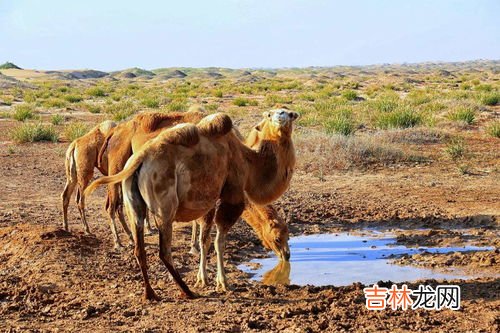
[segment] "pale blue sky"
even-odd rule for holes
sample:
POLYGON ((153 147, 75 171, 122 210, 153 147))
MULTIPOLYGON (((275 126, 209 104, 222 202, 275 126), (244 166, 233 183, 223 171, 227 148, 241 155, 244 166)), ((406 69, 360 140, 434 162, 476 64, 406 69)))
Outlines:
POLYGON ((104 70, 115 70, 136 66, 149 69, 176 66, 203 67, 209 66, 232 67, 273 67, 351 65, 432 61, 452 61, 500 58, 500 0, 346 0, 198 0, 154 1, 100 0, 0 0, 0 62, 9 60, 26 68, 49 69, 92 68, 104 70))

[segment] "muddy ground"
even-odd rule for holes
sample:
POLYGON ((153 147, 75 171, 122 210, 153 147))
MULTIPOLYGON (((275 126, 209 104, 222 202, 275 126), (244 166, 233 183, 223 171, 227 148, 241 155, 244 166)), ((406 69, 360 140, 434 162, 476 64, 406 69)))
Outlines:
MULTIPOLYGON (((266 254, 256 237, 244 222, 238 222, 231 233, 226 253, 228 276, 234 290, 225 294, 215 292, 215 260, 212 249, 209 264, 211 286, 204 290, 192 289, 200 296, 194 300, 181 300, 158 256, 157 235, 146 237, 149 269, 153 285, 162 299, 158 302, 146 302, 141 299, 142 279, 130 247, 121 252, 114 251, 103 207, 104 192, 100 190, 89 199, 87 213, 93 235, 85 236, 74 204, 70 209, 70 234, 61 230, 60 195, 64 185, 63 155, 68 143, 45 143, 12 145, 7 136, 8 124, 1 121, 0 169, 0 330, 13 332, 30 331, 123 331, 168 332, 280 330, 287 332, 342 331, 460 331, 495 332, 499 330, 500 282, 498 278, 448 281, 462 287, 462 310, 422 311, 367 311, 361 283, 345 287, 282 286, 274 287, 251 281, 235 267, 241 263, 266 254)), ((428 163, 347 171, 320 178, 298 171, 288 192, 278 203, 291 217, 291 234, 345 231, 361 232, 364 227, 375 227, 384 230, 398 229, 398 242, 412 246, 472 244, 499 247, 498 223, 500 195, 498 171, 460 175, 451 164, 428 163)), ((418 255, 400 259, 400 263, 437 267, 460 266, 478 271, 499 272, 498 249, 479 254, 455 255, 418 255)), ((190 225, 177 225, 174 237, 174 260, 189 286, 194 285, 198 260, 189 253, 190 225)), ((498 166, 498 158, 477 163, 476 170, 491 170, 498 166)), ((477 141, 477 150, 491 151, 497 143, 477 141)), ((425 281, 435 286, 440 281, 425 281)))

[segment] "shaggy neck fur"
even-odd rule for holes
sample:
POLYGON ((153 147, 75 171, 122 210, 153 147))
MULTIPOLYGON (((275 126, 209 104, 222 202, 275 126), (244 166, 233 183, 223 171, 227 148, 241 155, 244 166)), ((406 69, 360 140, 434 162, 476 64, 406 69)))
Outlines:
POLYGON ((291 126, 286 128, 278 129, 268 122, 257 126, 250 135, 248 143, 252 151, 246 155, 249 163, 250 175, 245 189, 249 198, 254 202, 258 204, 266 204, 274 201, 282 195, 288 187, 292 176, 295 163, 295 152, 291 137, 291 126))

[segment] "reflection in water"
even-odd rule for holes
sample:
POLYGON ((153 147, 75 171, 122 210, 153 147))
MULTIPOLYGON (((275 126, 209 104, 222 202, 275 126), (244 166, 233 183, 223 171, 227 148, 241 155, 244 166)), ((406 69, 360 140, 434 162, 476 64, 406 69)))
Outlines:
POLYGON ((263 284, 268 285, 290 285, 290 277, 291 267, 289 261, 279 261, 277 265, 272 269, 264 273, 262 280, 263 284))
POLYGON ((371 237, 367 236, 357 236, 346 233, 338 234, 323 234, 292 237, 289 242, 291 250, 290 262, 281 262, 273 255, 269 258, 251 260, 260 264, 260 269, 254 270, 244 264, 238 267, 246 272, 255 274, 252 279, 260 280, 269 285, 283 284, 314 285, 348 285, 354 282, 360 282, 368 285, 381 280, 385 281, 390 280, 394 282, 409 281, 416 281, 422 279, 465 279, 481 275, 479 274, 466 274, 462 271, 455 269, 431 269, 419 267, 392 265, 390 259, 406 253, 413 254, 425 251, 433 253, 443 253, 488 250, 494 249, 490 247, 479 247, 471 246, 436 248, 423 247, 419 248, 411 248, 393 245, 396 240, 389 234, 375 234, 371 237), (293 266, 293 271, 289 266, 293 266))

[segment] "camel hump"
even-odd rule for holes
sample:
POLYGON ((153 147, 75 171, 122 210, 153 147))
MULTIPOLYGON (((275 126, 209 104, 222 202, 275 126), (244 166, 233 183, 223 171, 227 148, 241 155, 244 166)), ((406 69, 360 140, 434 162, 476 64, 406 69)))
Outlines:
POLYGON ((103 122, 99 125, 99 131, 105 135, 108 135, 111 129, 115 127, 117 125, 115 122, 108 120, 107 120, 103 122))
POLYGON ((231 118, 227 115, 223 113, 217 113, 204 117, 197 125, 201 135, 212 137, 217 137, 225 135, 231 131, 233 127, 231 118))
POLYGON ((163 140, 168 143, 178 145, 182 145, 187 147, 191 147, 197 144, 200 140, 198 128, 194 125, 189 123, 182 123, 171 128, 163 131, 161 134, 163 140))
POLYGON ((173 124, 177 122, 183 118, 183 114, 178 112, 167 113, 153 112, 148 112, 146 113, 141 113, 134 117, 134 120, 142 129, 145 133, 153 132, 158 129, 163 122, 167 122, 173 124))

